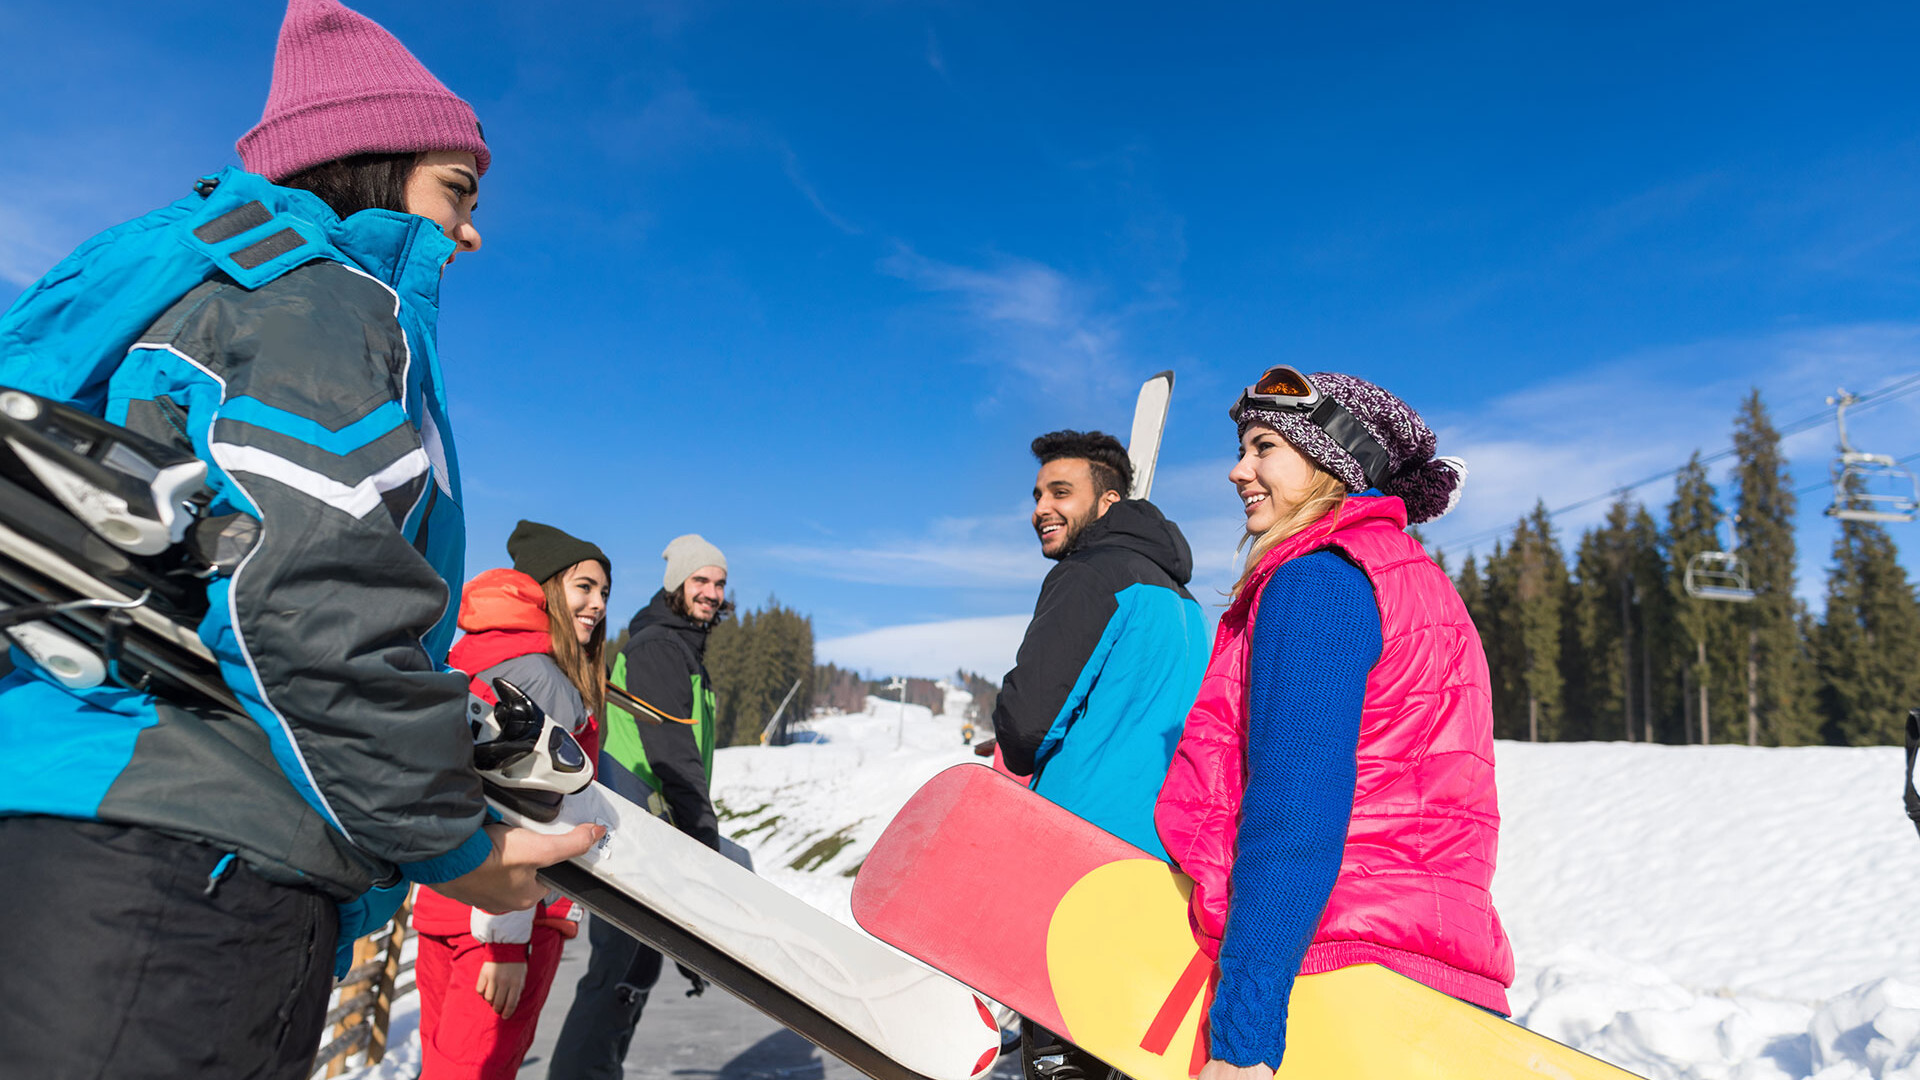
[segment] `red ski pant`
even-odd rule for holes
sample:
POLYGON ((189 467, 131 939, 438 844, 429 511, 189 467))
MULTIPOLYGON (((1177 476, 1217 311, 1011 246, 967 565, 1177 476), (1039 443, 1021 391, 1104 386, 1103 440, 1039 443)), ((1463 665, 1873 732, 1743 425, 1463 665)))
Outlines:
POLYGON ((510 1018, 500 1018, 476 990, 482 965, 488 958, 488 947, 467 933, 449 937, 425 934, 419 936, 415 972, 421 1003, 422 1080, 513 1080, 533 1041, 538 1019, 555 977, 564 941, 557 931, 537 924, 533 930, 526 982, 519 1004, 510 1018))

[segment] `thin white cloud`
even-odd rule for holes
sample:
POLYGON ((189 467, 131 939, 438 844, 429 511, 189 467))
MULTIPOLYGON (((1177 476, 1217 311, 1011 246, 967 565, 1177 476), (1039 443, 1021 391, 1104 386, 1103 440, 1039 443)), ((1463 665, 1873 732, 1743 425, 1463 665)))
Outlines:
POLYGON ((1111 389, 1121 368, 1119 316, 1099 309, 1093 290, 1055 268, 1031 259, 1004 257, 985 269, 932 260, 903 245, 878 263, 881 271, 925 290, 954 298, 982 338, 982 359, 1006 364, 1047 392, 1065 387, 1111 389))
POLYGON ((865 230, 830 209, 814 186, 803 173, 797 156, 790 146, 782 143, 780 149, 784 174, 795 188, 809 203, 823 219, 840 231, 849 235, 862 235, 865 230))
POLYGON ((784 562, 834 580, 885 585, 987 589, 1028 588, 1037 586, 1051 564, 1042 557, 1025 517, 1005 515, 992 517, 939 519, 931 523, 923 535, 878 540, 841 547, 810 545, 778 545, 762 550, 763 557, 784 562))
POLYGON ((944 54, 937 36, 932 28, 928 26, 926 39, 925 60, 929 67, 944 80, 951 82, 944 54))
POLYGON ((858 670, 870 676, 899 675, 934 678, 947 677, 962 669, 996 679, 1011 668, 1031 616, 1024 614, 969 618, 889 627, 815 643, 816 661, 858 670))
MULTIPOLYGON (((23 288, 31 284, 54 265, 85 233, 61 222, 51 213, 9 201, 0 203, 0 282, 23 288)), ((103 220, 95 223, 102 228, 107 223, 103 220)))

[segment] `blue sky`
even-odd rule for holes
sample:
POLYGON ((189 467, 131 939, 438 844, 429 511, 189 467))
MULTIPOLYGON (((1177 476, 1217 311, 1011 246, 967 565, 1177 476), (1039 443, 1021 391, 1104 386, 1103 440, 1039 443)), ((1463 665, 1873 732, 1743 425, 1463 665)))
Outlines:
MULTIPOLYGON (((820 639, 958 619, 939 630, 871 634, 823 654, 879 666, 1003 665, 1046 567, 1026 526, 1033 434, 1065 425, 1124 431, 1139 380, 1164 367, 1179 372, 1156 497, 1193 540, 1205 602, 1230 580, 1238 508, 1224 479, 1233 433, 1223 413, 1238 389, 1272 361, 1359 373, 1407 397, 1474 468, 1463 507, 1427 534, 1449 550, 1544 499, 1555 507, 1723 446, 1739 396, 1757 384, 1782 421, 1814 413, 1837 384, 1862 393, 1920 370, 1919 10, 1910 4, 1300 5, 529 4, 364 0, 358 8, 382 22, 479 111, 495 155, 481 198, 486 250, 456 264, 445 283, 442 341, 472 530, 471 572, 498 562, 514 519, 533 516, 597 540, 616 558, 616 609, 623 620, 654 588, 666 539, 698 530, 729 552, 738 598, 755 605, 771 594, 813 615, 820 639)), ((265 98, 279 6, 0 1, 0 303, 92 232, 183 194, 193 177, 227 165, 265 98)), ((1855 441, 1899 456, 1920 451, 1920 393, 1859 415, 1855 441)), ((1817 599, 1831 539, 1816 492, 1803 507, 1801 591, 1817 599)), ((1833 440, 1830 425, 1789 442, 1797 482, 1819 481, 1833 440)), ((1561 519, 1572 533, 1599 517, 1598 508, 1561 519)), ((1911 568, 1920 532, 1897 531, 1911 568)))

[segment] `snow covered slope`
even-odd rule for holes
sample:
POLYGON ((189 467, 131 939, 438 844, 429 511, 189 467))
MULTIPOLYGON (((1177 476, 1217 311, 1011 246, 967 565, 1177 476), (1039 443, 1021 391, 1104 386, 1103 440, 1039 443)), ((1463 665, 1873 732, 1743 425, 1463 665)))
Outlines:
MULTIPOLYGON (((1658 1080, 1920 1079, 1920 841, 1900 810, 1901 753, 1896 749, 1768 748, 1502 743, 1497 747, 1504 828, 1495 897, 1521 964, 1511 1003, 1528 1026, 1658 1080)), ((778 748, 729 748, 716 754, 714 786, 724 829, 752 849, 761 873, 848 922, 851 876, 889 819, 924 780, 953 763, 978 760, 961 742, 958 694, 945 715, 871 698, 863 714, 818 718, 811 726, 822 741, 778 748)))

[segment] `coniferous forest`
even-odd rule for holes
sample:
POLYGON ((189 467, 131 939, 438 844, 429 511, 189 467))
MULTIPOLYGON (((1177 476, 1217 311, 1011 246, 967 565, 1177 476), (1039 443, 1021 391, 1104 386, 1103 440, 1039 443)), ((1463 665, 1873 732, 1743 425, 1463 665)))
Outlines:
POLYGON ((812 619, 770 598, 762 609, 738 611, 715 627, 710 635, 705 660, 715 688, 717 703, 716 741, 719 746, 759 744, 763 729, 799 679, 801 685, 787 705, 787 714, 805 718, 814 692, 809 684, 814 676, 812 619))
POLYGON ((1484 641, 1491 671, 1497 736, 1522 740, 1607 740, 1765 745, 1869 745, 1901 742, 1907 710, 1920 706, 1920 599, 1901 564, 1889 525, 1843 520, 1831 554, 1822 609, 1815 613, 1796 597, 1795 514, 1821 511, 1827 495, 1808 493, 1812 507, 1801 507, 1767 409, 1755 390, 1735 415, 1730 491, 1716 489, 1698 453, 1677 474, 1665 507, 1652 507, 1621 495, 1601 523, 1573 539, 1558 535, 1542 502, 1482 559, 1468 558, 1454 578, 1484 641), (1745 563, 1752 600, 1738 603, 1694 597, 1685 588, 1685 570, 1697 555, 1725 550, 1745 563))

